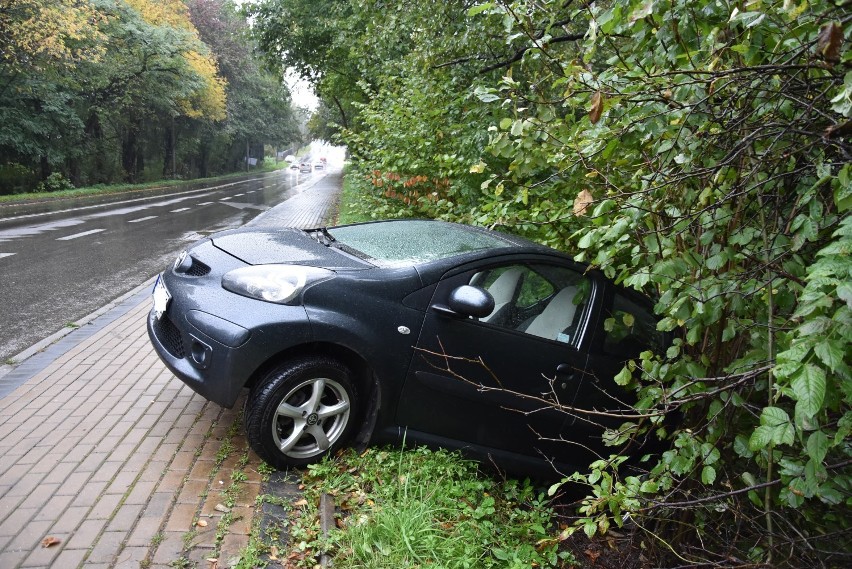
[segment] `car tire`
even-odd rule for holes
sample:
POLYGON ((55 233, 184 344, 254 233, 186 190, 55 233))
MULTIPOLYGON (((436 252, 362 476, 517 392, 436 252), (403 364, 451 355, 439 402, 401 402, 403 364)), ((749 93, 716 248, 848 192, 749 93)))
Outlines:
POLYGON ((334 453, 348 441, 356 425, 359 409, 358 393, 353 384, 351 370, 338 361, 322 356, 289 361, 273 369, 252 391, 245 408, 245 425, 248 442, 254 451, 267 463, 279 469, 304 466, 317 462, 324 456, 334 453))

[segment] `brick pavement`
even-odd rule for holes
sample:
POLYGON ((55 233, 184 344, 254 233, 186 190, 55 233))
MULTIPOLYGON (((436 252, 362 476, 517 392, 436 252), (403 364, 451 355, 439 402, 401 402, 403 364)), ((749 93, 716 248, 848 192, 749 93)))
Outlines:
MULTIPOLYGON (((5 375, 5 391, 0 391, 0 568, 35 567, 146 567, 164 569, 185 562, 202 568, 214 565, 206 560, 219 558, 218 567, 226 567, 247 543, 260 484, 259 459, 248 449, 240 423, 242 400, 231 411, 208 402, 175 379, 154 354, 145 329, 150 282, 133 296, 5 375), (53 538, 57 543, 45 548, 42 541, 53 538)), ((303 192, 257 218, 251 225, 317 227, 333 212, 342 177, 330 171, 303 192)))

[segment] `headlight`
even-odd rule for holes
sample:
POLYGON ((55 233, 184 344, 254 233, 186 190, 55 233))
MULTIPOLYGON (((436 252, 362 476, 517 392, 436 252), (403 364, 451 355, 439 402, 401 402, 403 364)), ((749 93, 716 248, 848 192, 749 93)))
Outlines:
POLYGON ((298 265, 258 265, 234 270, 227 273, 222 277, 222 286, 227 290, 245 296, 273 303, 286 304, 295 298, 310 284, 334 277, 334 272, 325 269, 298 265))

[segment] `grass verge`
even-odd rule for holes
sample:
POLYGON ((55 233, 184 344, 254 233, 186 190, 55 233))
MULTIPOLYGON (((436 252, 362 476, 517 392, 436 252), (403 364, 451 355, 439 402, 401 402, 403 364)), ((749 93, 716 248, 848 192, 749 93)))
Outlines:
POLYGON ((364 188, 364 182, 358 178, 350 164, 346 164, 343 171, 343 184, 339 204, 338 218, 335 224, 339 225, 371 221, 375 220, 375 205, 370 199, 364 188))
POLYGON ((402 567, 443 568, 572 567, 576 562, 569 552, 558 552, 558 540, 552 536, 552 512, 546 499, 527 482, 494 479, 479 472, 477 464, 451 452, 418 448, 412 450, 390 449, 370 449, 361 454, 349 450, 334 458, 309 467, 303 474, 304 497, 295 503, 288 529, 290 541, 283 555, 293 567, 314 568, 321 553, 329 554, 336 568, 395 569, 402 567), (320 534, 317 507, 322 493, 333 495, 337 508, 337 527, 327 538, 320 534))
POLYGON ((289 164, 283 161, 277 163, 273 160, 268 160, 260 167, 254 168, 249 172, 236 172, 215 177, 192 179, 170 179, 134 184, 127 183, 89 186, 51 192, 34 192, 15 194, 0 195, 0 205, 21 202, 33 202, 94 196, 152 189, 158 189, 190 184, 204 183, 287 168, 289 164))

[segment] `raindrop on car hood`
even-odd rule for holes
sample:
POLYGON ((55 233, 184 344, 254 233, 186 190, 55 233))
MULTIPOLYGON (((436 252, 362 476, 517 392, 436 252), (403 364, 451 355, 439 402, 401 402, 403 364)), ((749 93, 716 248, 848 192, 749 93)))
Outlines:
POLYGON ((214 246, 251 265, 288 263, 328 268, 364 268, 370 266, 363 262, 334 248, 323 245, 303 231, 295 228, 286 228, 278 230, 270 230, 244 229, 226 232, 210 236, 214 246))

